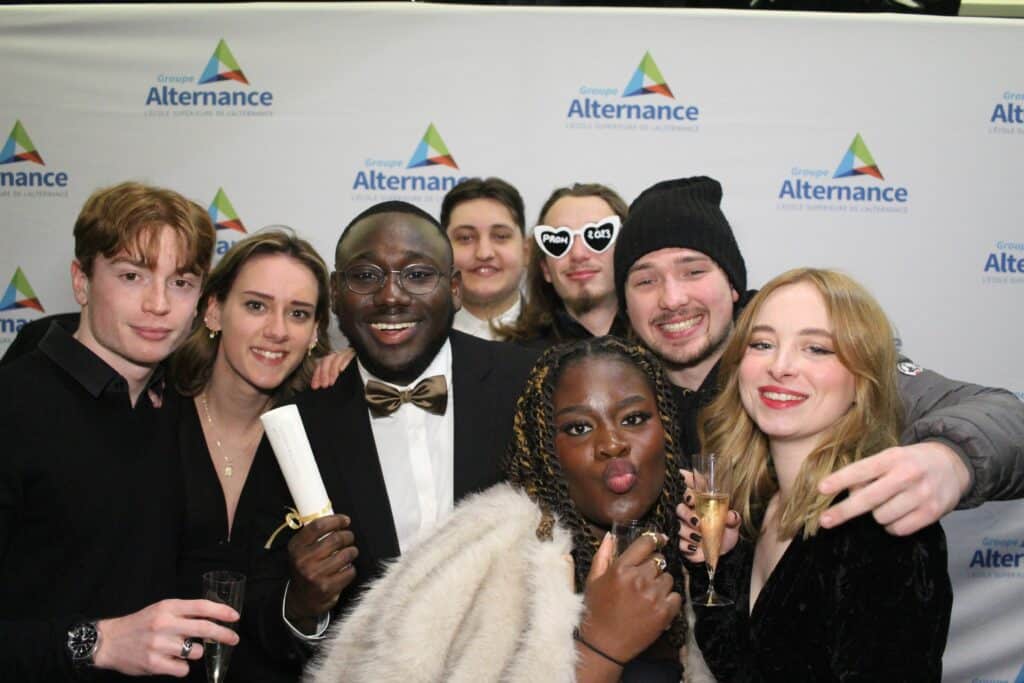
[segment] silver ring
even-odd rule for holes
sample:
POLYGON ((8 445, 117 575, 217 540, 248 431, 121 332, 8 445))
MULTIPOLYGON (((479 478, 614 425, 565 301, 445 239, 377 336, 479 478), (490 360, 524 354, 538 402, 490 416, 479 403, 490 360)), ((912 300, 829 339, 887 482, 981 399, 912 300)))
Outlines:
POLYGON ((179 658, 184 659, 188 659, 188 658, 193 646, 193 640, 190 638, 185 638, 182 644, 181 649, 179 654, 179 658))

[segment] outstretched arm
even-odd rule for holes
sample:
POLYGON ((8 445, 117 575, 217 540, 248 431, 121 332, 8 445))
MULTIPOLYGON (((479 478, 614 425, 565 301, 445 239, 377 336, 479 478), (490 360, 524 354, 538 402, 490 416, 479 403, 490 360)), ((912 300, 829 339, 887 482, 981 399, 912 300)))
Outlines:
POLYGON ((956 508, 973 507, 989 500, 1001 500, 1024 496, 1024 404, 1008 391, 952 380, 903 360, 901 364, 900 385, 907 423, 901 438, 904 445, 886 450, 848 466, 824 479, 819 487, 822 492, 830 495, 849 488, 850 496, 825 512, 821 520, 823 527, 831 528, 868 511, 892 534, 910 535, 956 508))

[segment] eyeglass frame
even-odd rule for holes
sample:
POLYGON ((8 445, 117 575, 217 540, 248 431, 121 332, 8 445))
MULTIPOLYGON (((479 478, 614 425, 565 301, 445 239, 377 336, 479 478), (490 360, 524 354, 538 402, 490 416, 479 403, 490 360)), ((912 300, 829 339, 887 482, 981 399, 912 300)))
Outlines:
POLYGON ((569 254, 577 237, 581 238, 587 249, 595 254, 601 254, 607 251, 615 244, 621 231, 622 220, 616 213, 594 222, 589 222, 574 230, 566 226, 552 226, 544 224, 538 224, 533 229, 532 234, 537 245, 543 254, 555 259, 560 259, 569 254), (566 231, 569 235, 569 244, 561 254, 557 255, 552 254, 546 246, 541 242, 541 232, 546 229, 555 232, 566 231), (600 250, 594 249, 587 241, 584 234, 587 229, 600 227, 607 224, 612 224, 612 236, 607 244, 600 250))
POLYGON ((336 272, 340 277, 348 291, 360 295, 373 295, 383 290, 392 274, 398 274, 397 282, 400 289, 410 296, 425 296, 434 293, 443 278, 451 278, 457 270, 453 268, 445 272, 435 266, 424 263, 409 264, 400 269, 386 269, 374 264, 351 264, 336 272), (412 268, 428 268, 437 272, 438 279, 430 290, 423 292, 413 292, 408 289, 405 284, 403 273, 412 268), (380 272, 382 276, 379 286, 371 291, 361 292, 353 289, 348 277, 348 271, 353 268, 372 268, 380 272))

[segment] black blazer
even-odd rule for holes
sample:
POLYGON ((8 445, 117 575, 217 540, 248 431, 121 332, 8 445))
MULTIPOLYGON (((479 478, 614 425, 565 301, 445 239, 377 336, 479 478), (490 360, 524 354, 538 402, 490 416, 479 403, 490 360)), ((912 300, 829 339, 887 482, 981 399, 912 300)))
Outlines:
MULTIPOLYGON (((359 370, 353 362, 330 389, 303 392, 296 400, 334 512, 349 515, 359 555, 355 563, 357 577, 343 594, 334 615, 341 613, 372 579, 380 575, 384 562, 400 554, 393 518, 373 436, 359 370)), ((538 353, 509 344, 482 340, 456 331, 451 332, 454 427, 454 497, 455 501, 501 481, 500 463, 511 439, 515 404, 538 353)), ((287 545, 292 531, 277 536, 266 560, 276 567, 271 584, 258 589, 245 608, 259 611, 258 638, 267 646, 300 665, 309 653, 291 637, 281 618, 281 601, 288 574, 287 545)), ((262 543, 281 522, 291 499, 267 441, 263 440, 250 474, 261 491, 257 524, 262 543)))

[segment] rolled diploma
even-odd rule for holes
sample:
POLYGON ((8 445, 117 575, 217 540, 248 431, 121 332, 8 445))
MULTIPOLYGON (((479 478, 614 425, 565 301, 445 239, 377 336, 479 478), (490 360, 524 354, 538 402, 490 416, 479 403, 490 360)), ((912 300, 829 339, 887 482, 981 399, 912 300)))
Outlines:
POLYGON ((260 417, 263 425, 300 516, 304 519, 311 519, 333 513, 322 479, 297 407, 293 405, 286 405, 267 412, 260 417))

